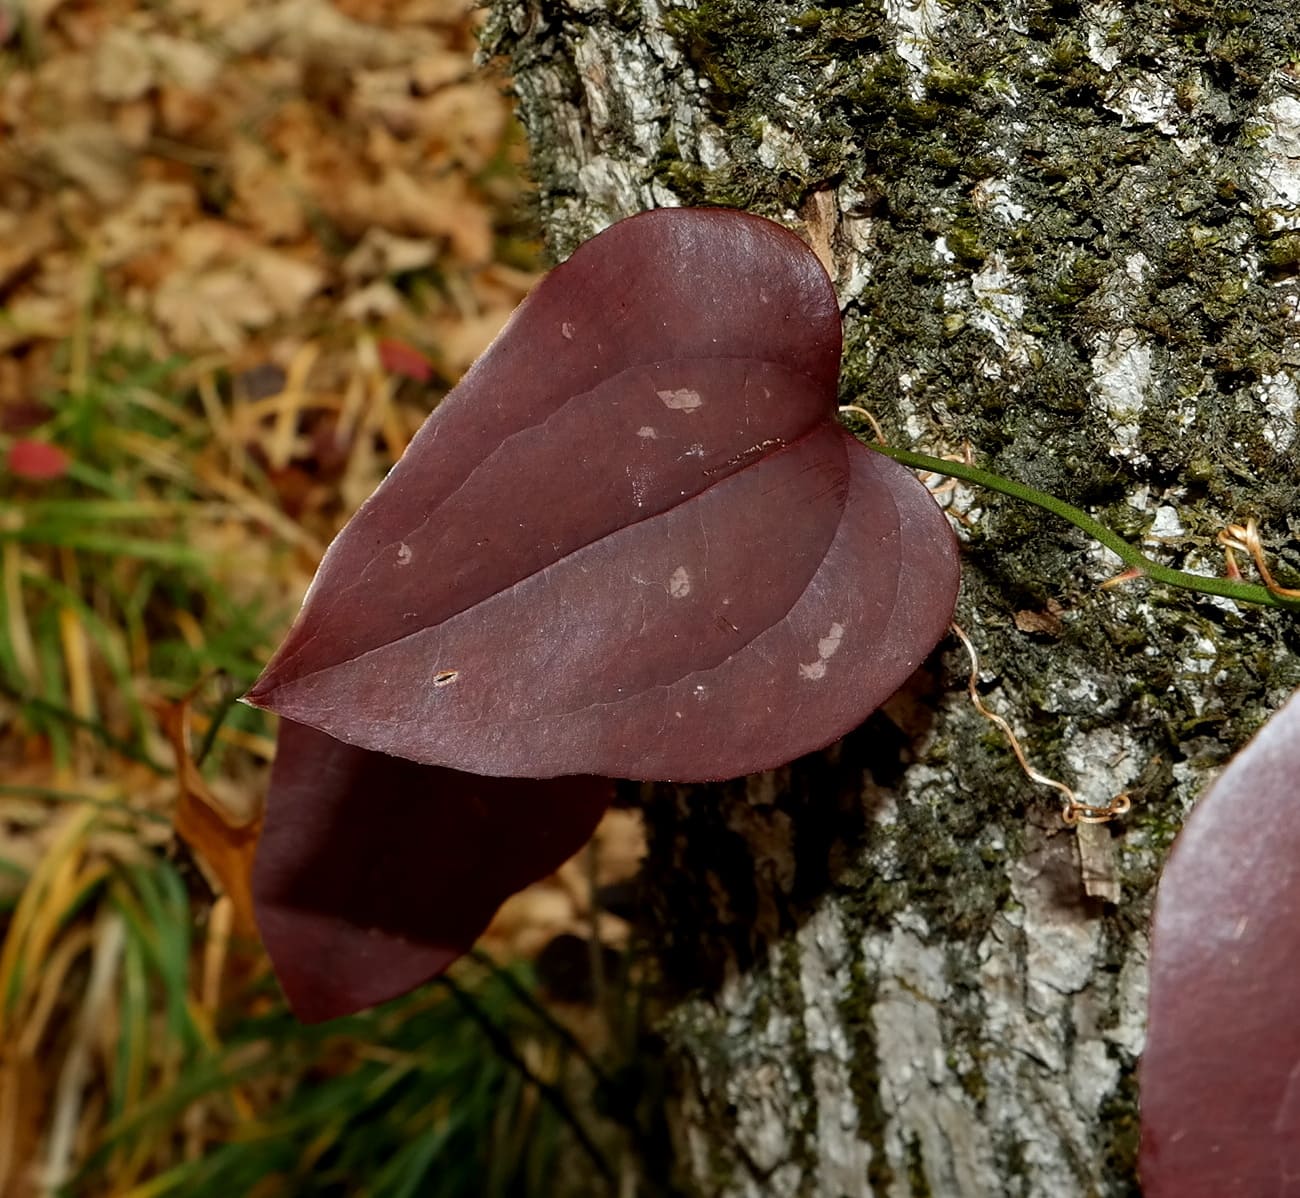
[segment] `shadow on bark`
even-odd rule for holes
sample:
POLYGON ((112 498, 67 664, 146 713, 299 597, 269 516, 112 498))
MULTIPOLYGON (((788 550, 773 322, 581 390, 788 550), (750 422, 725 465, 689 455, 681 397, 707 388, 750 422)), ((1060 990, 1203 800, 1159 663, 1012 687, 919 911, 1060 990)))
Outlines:
POLYGON ((641 919, 662 969, 663 998, 716 993, 727 977, 765 965, 772 945, 796 931, 849 872, 858 872, 879 807, 889 799, 912 760, 911 747, 927 734, 942 695, 950 687, 937 669, 937 655, 913 675, 889 704, 836 744, 775 771, 715 784, 687 786, 646 785, 642 793, 649 841, 644 873, 651 878, 673 877, 672 887, 654 887, 641 919))

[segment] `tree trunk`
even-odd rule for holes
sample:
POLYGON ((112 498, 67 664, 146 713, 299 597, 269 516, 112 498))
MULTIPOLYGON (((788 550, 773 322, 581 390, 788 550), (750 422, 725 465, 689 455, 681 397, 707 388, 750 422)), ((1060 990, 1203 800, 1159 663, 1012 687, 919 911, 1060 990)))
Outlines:
MULTIPOLYGON (((530 140, 543 224, 557 258, 612 220, 656 205, 725 204, 769 215, 799 231, 826 261, 840 294, 847 336, 841 399, 870 408, 892 442, 937 454, 960 453, 1084 508, 1161 559, 1201 573, 1223 572, 1215 532, 1253 514, 1284 572, 1300 563, 1297 412, 1300 125, 1294 4, 1183 0, 1148 3, 723 0, 494 0, 484 46, 507 61, 530 140)), ((981 696, 1019 730, 1033 764, 1099 804, 1127 790, 1134 808, 1120 824, 1078 833, 1063 826, 1057 795, 1032 783, 966 695, 967 658, 951 640, 894 700, 836 748, 774 773, 716 787, 647 787, 652 950, 673 1006, 664 1023, 679 1184, 695 1195, 1078 1195, 1138 1193, 1135 1063, 1143 1042, 1147 921, 1158 868, 1187 808, 1218 767, 1300 683, 1295 617, 1135 581, 1101 591, 1119 561, 1054 516, 993 493, 963 488, 944 497, 963 537, 964 579, 958 617, 981 650, 981 696)))

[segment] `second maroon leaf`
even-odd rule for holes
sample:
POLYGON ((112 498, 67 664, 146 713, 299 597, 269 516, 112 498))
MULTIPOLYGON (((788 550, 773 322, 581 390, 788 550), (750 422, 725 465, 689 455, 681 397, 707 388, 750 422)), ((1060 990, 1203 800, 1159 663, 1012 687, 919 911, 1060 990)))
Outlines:
POLYGON ((471 947, 505 897, 553 871, 587 842, 612 798, 613 785, 606 778, 574 777, 552 780, 486 778, 391 757, 343 744, 312 728, 282 720, 263 829, 254 865, 253 894, 259 929, 294 1013, 307 1022, 331 1018, 398 996, 439 973, 471 947))

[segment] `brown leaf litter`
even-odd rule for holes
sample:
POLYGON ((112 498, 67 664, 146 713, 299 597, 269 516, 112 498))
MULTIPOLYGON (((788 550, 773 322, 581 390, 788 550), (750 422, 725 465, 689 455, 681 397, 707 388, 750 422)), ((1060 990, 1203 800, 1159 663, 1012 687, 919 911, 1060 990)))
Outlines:
MULTIPOLYGON (((0 9, 0 461, 21 437, 59 437, 63 407, 85 391, 102 361, 119 352, 184 361, 169 393, 135 397, 200 447, 182 452, 170 437, 139 428, 97 427, 93 435, 128 465, 133 497, 164 507, 172 484, 195 498, 186 537, 235 603, 254 601, 265 578, 276 578, 289 606, 305 587, 325 543, 399 455, 426 412, 492 338, 535 279, 536 253, 520 185, 521 144, 500 77, 474 66, 474 0, 185 0, 143 7, 128 0, 30 0, 0 9)), ((150 636, 176 637, 198 655, 219 632, 193 610, 148 611, 139 625, 93 631, 102 580, 70 549, 11 540, 0 543, 4 627, 23 691, 59 699, 73 723, 66 753, 25 722, 17 696, 0 693, 0 858, 0 898, 13 907, 0 954, 0 1032, 0 1193, 39 1193, 65 1176, 102 1127, 106 1110, 96 1087, 110 1068, 120 1010, 106 987, 122 965, 122 920, 107 909, 79 909, 77 896, 122 866, 174 848, 173 829, 187 840, 218 900, 207 912, 195 1002, 213 1028, 240 934, 251 927, 247 875, 270 748, 266 736, 224 726, 215 740, 220 771, 198 769, 189 734, 204 735, 206 717, 187 705, 190 682, 148 675, 150 636), (122 670, 153 717, 145 764, 89 733, 93 724, 129 727, 122 670), (59 654, 51 660, 38 634, 53 620, 59 654), (81 597, 83 608, 49 599, 60 592, 81 597)), ((532 953, 562 930, 622 944, 627 925, 592 908, 592 888, 629 877, 642 851, 637 817, 614 811, 598 831, 593 870, 584 857, 503 907, 485 942, 496 957, 532 953)), ((134 564, 113 563, 113 585, 129 592, 141 573, 134 564)), ((202 1151, 201 1117, 177 1150, 202 1151)), ((157 1047, 165 1077, 171 1049, 157 1047)), ((236 1092, 237 1115, 253 1111, 236 1092)))

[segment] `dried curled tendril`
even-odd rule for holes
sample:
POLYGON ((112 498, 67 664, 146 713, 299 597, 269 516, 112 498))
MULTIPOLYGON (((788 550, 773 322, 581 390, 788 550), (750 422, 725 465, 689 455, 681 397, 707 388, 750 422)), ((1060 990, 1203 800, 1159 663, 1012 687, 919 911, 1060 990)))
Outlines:
MULTIPOLYGON (((974 645, 961 627, 954 621, 949 628, 966 648, 971 664, 968 689, 971 700, 980 714, 998 727, 1009 743, 1024 773, 1033 781, 1056 790, 1063 795, 1062 819, 1067 826, 1107 823, 1127 813, 1132 806, 1128 793, 1120 793, 1103 808, 1082 802, 1070 787, 1035 770, 1029 763, 1021 745, 1007 721, 987 707, 978 694, 979 661, 974 645)), ((839 408, 840 412, 858 415, 867 421, 882 446, 886 440, 882 428, 871 412, 857 405, 845 405, 839 408)), ((962 456, 946 455, 941 462, 957 462, 969 468, 973 465, 972 449, 968 444, 962 456)), ((949 476, 946 482, 930 490, 937 497, 960 483, 957 477, 949 476)), ((1259 558, 1254 558, 1265 581, 1271 581, 1259 558)), ((922 473, 922 479, 928 485, 933 472, 922 473)), ((950 515, 962 520, 960 514, 950 511, 950 515)), ((1232 565, 1231 549, 1228 549, 1230 570, 1232 565)))
POLYGON ((971 667, 968 683, 968 691, 973 704, 982 716, 997 726, 1007 739, 1024 773, 1033 781, 1056 790, 1063 795, 1062 820, 1069 826, 1080 824, 1104 824, 1127 813, 1132 806, 1127 792, 1116 795, 1104 808, 1082 802, 1068 785, 1038 772, 1029 763, 1021 745, 1007 721, 987 707, 978 694, 979 661, 974 645, 961 627, 954 621, 950 627, 955 636, 961 641, 969 656, 971 667))
MULTIPOLYGON (((1255 518, 1227 527, 1217 535, 1226 557, 1226 578, 1205 577, 1157 563, 1085 512, 1046 493, 974 466, 970 445, 961 456, 947 455, 942 458, 888 446, 881 426, 870 411, 856 404, 841 405, 838 411, 865 419, 877 438, 867 445, 922 473, 923 482, 939 474, 949 481, 930 489, 938 497, 959 481, 986 487, 1037 506, 1075 525, 1117 555, 1128 568, 1099 585, 1108 590, 1142 577, 1182 589, 1295 612, 1300 610, 1300 589, 1278 585, 1269 568, 1255 518), (1245 583, 1235 555, 1239 552, 1249 556, 1263 585, 1245 583)), ((965 646, 971 659, 970 697, 981 714, 999 727, 1008 740, 1024 772, 1035 782, 1054 788, 1064 796, 1063 819, 1067 825, 1106 823, 1130 811, 1129 795, 1121 793, 1103 807, 1081 802, 1069 787, 1032 769, 1007 722, 984 706, 977 693, 978 660, 973 645, 960 627, 954 623, 950 628, 965 646)), ((965 515, 949 508, 950 517, 969 524, 965 515)))
MULTIPOLYGON (((970 456, 941 458, 884 444, 879 427, 868 411, 857 405, 843 405, 839 410, 866 420, 876 431, 877 441, 863 441, 869 447, 911 468, 977 485, 1034 505, 1070 523, 1112 552, 1124 563, 1127 569, 1100 585, 1107 590, 1138 578, 1188 591, 1223 597, 1238 603, 1254 604, 1300 613, 1300 592, 1279 586, 1268 573, 1257 531, 1252 534, 1252 524, 1227 528, 1219 540, 1229 552, 1228 577, 1198 575, 1155 561, 1085 511, 1047 493, 971 464, 970 456), (1261 573, 1264 585, 1244 582, 1232 556, 1233 549, 1250 554, 1261 573)), ((954 518, 967 522, 959 512, 948 511, 954 518)))
POLYGON ((1246 553, 1252 560, 1261 580, 1272 595, 1285 599, 1300 599, 1300 589, 1282 587, 1274 579, 1268 567, 1255 518, 1251 516, 1244 525, 1232 524, 1218 534, 1217 541, 1224 549, 1228 576, 1234 579, 1242 577, 1235 556, 1236 551, 1246 553))

